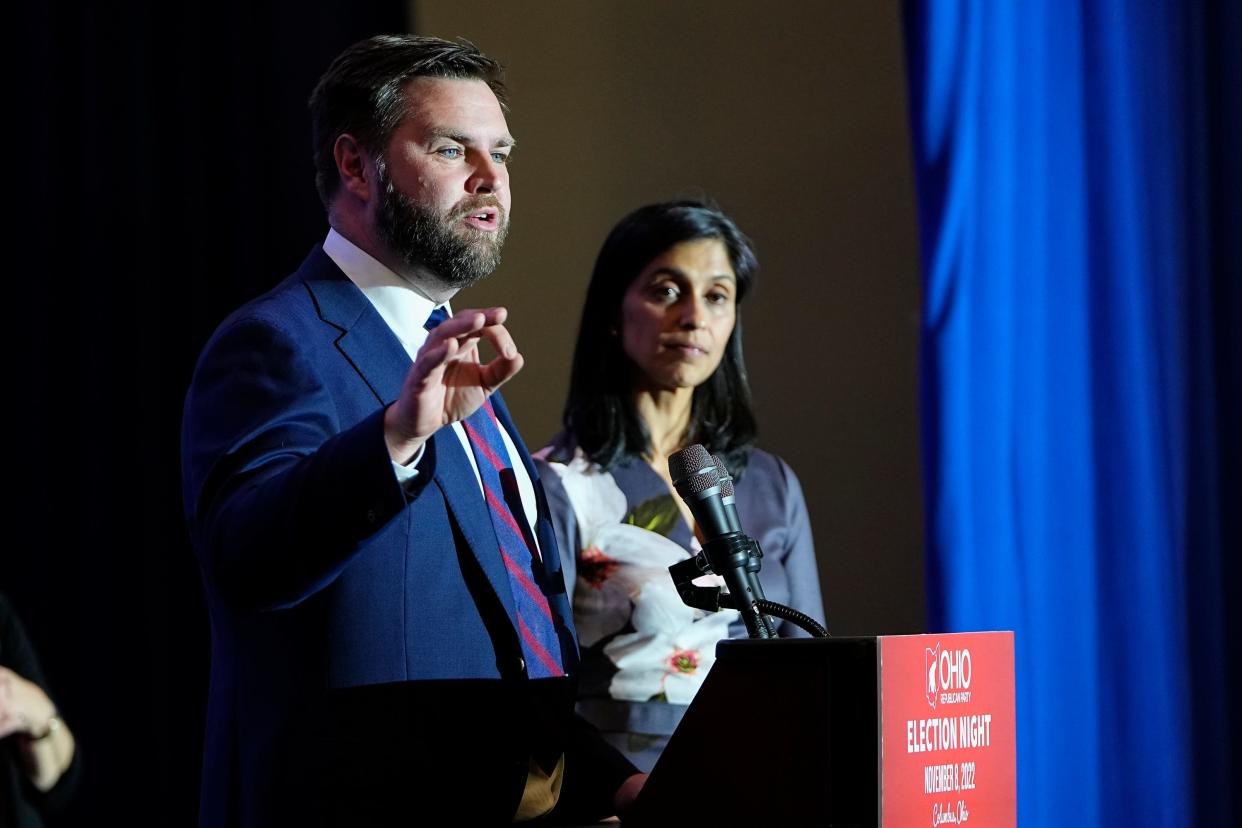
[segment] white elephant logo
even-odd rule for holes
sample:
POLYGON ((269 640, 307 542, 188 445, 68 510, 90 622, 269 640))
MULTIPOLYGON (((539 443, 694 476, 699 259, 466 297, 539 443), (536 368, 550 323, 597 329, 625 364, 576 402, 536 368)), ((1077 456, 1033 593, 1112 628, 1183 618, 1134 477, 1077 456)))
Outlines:
POLYGON ((937 671, 940 658, 941 645, 939 641, 934 649, 925 648, 925 673, 926 677, 925 692, 928 703, 932 709, 936 709, 938 696, 937 671))

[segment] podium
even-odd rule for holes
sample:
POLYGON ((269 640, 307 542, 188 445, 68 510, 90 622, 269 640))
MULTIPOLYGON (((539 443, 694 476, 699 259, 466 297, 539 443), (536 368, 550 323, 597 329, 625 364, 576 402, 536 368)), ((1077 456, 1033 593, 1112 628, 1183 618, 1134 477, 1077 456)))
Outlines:
POLYGON ((714 824, 861 826, 891 828, 937 828, 942 825, 1009 826, 1016 825, 1016 778, 1013 633, 1005 631, 933 635, 763 640, 726 640, 717 644, 717 660, 655 767, 626 825, 714 824))

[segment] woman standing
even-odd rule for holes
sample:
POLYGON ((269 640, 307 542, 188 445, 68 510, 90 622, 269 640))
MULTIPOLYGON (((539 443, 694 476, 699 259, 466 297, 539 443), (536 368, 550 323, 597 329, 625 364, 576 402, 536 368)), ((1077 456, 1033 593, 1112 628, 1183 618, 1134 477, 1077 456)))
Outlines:
MULTIPOLYGON (((738 510, 745 531, 762 545, 764 556, 760 579, 768 600, 789 605, 823 621, 823 612, 808 516, 798 479, 781 459, 753 447, 756 431, 743 357, 739 305, 753 284, 758 265, 749 241, 723 212, 695 200, 645 206, 623 219, 611 232, 597 258, 583 311, 564 416, 565 430, 539 454, 583 652, 579 710, 641 769, 649 772, 711 665, 717 640, 747 635, 735 611, 705 613, 684 606, 666 569, 700 549, 692 515, 673 491, 666 461, 670 455, 696 442, 721 458, 734 476, 738 510)), ((780 635, 802 635, 795 626, 780 624, 780 635)))

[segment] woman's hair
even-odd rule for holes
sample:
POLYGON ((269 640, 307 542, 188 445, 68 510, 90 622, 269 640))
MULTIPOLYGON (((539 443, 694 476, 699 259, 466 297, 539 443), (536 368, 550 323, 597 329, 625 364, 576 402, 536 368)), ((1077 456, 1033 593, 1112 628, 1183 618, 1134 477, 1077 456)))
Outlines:
POLYGON ((587 456, 606 469, 624 460, 644 454, 650 447, 650 435, 634 404, 632 363, 623 350, 620 330, 622 299, 633 281, 651 261, 680 243, 702 239, 719 239, 724 245, 737 280, 736 299, 738 306, 736 320, 720 364, 707 380, 694 389, 687 444, 699 443, 719 457, 736 477, 743 473, 757 430, 743 357, 740 303, 755 280, 758 264, 749 239, 716 206, 692 199, 651 205, 638 209, 621 220, 607 237, 596 260, 582 314, 563 421, 587 456))

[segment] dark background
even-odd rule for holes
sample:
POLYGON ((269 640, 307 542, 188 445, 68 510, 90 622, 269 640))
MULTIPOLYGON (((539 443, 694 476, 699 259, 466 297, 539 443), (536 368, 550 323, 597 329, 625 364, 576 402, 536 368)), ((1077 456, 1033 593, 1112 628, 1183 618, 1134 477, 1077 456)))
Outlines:
POLYGON ((0 556, 0 583, 27 624, 65 717, 79 738, 86 771, 73 825, 115 813, 131 824, 190 825, 195 815, 211 637, 198 573, 180 512, 179 411, 199 348, 226 313, 290 273, 327 229, 312 184, 305 98, 334 54, 361 37, 391 30, 469 37, 508 65, 520 149, 514 169, 516 221, 505 261, 495 277, 458 305, 506 301, 529 366, 505 393, 532 448, 556 431, 578 308, 595 250, 614 220, 642 203, 702 190, 717 198, 755 240, 765 272, 747 312, 747 345, 765 446, 789 458, 802 479, 813 519, 830 626, 843 633, 915 632, 924 624, 915 400, 918 281, 898 12, 894 3, 807 4, 773 16, 754 3, 552 3, 516 10, 422 3, 414 16, 404 4, 374 2, 232 3, 17 7, 15 103, 8 116, 14 186, 12 345, 9 540, 0 556))

